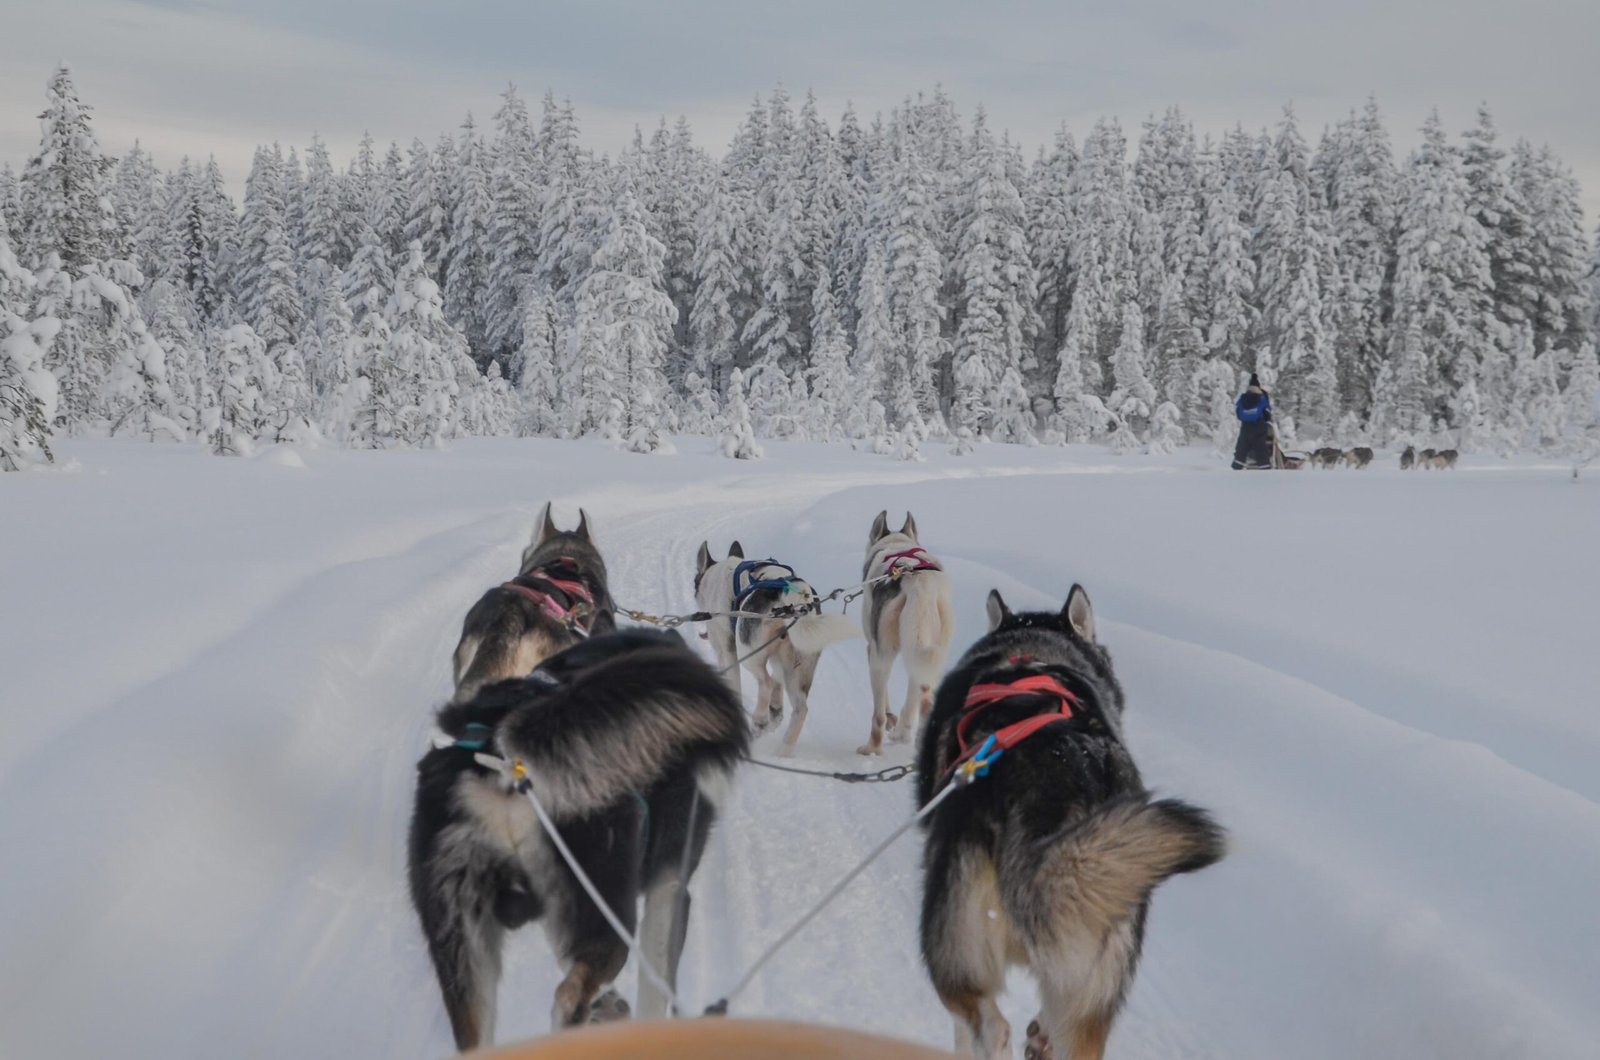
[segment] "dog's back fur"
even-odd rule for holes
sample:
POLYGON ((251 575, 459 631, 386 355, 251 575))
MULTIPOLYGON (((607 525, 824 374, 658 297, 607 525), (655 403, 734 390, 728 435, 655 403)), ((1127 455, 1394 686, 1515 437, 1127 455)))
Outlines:
POLYGON ((1344 458, 1343 450, 1331 447, 1324 447, 1316 450, 1310 455, 1310 463, 1315 467, 1327 469, 1332 468, 1344 458))
MULTIPOLYGON (((926 819, 925 880, 921 932, 923 957, 941 1000, 955 1019, 957 1047, 984 1056, 1004 1055, 1010 1031, 995 1002, 1011 964, 1026 964, 1039 983, 1042 1003, 1038 1034, 1061 1060, 1098 1058, 1137 968, 1151 891, 1169 876, 1202 869, 1223 857, 1224 834, 1205 812, 1175 799, 1151 799, 1122 737, 1123 693, 1106 650, 1095 640, 1092 610, 1081 587, 1074 587, 1061 613, 1012 614, 996 591, 990 597, 991 632, 974 644, 941 685, 918 753, 918 805, 932 801, 959 755, 956 731, 971 686, 1043 671, 1056 677, 1079 698, 1071 721, 1049 725, 1004 753, 985 776, 951 795, 926 819)), ((968 734, 971 742, 1042 711, 1040 698, 1023 696, 999 701, 974 718, 968 734)))
POLYGON ((1407 445, 1400 457, 1400 466, 1401 470, 1409 470, 1413 468, 1417 459, 1417 453, 1413 445, 1407 445))
MULTIPOLYGON (((879 754, 886 729, 897 742, 908 741, 917 731, 931 704, 932 689, 942 675, 954 633, 955 622, 948 577, 942 569, 911 570, 896 579, 871 585, 866 590, 861 619, 866 637, 873 710, 869 741, 857 749, 860 754, 879 754), (898 718, 888 710, 888 680, 897 654, 901 658, 907 675, 907 693, 898 718)), ((920 547, 915 519, 909 511, 899 531, 889 531, 886 511, 881 511, 870 528, 862 576, 864 582, 885 574, 887 557, 920 547)))
MULTIPOLYGON (((468 612, 454 656, 455 701, 463 703, 489 682, 527 675, 543 660, 578 641, 585 634, 545 613, 525 594, 502 585, 489 589, 468 612)), ((608 590, 605 564, 591 534, 587 514, 581 510, 578 528, 563 532, 555 526, 548 502, 537 519, 531 541, 523 553, 518 577, 527 577, 559 560, 571 560, 568 576, 580 581, 593 596, 594 606, 584 618, 588 633, 603 633, 615 630, 615 607, 608 590)))
MULTIPOLYGON (((638 934, 646 959, 672 983, 682 948, 688 884, 715 819, 717 797, 749 743, 743 711, 720 678, 674 634, 629 631, 593 636, 552 657, 526 678, 495 682, 440 711, 439 728, 456 741, 492 733, 487 751, 527 768, 527 781, 600 891, 630 932, 638 921, 639 898, 644 897, 644 923, 638 934)), ((525 795, 509 789, 503 774, 478 762, 473 749, 459 745, 432 749, 419 764, 419 782, 410 835, 410 885, 459 1049, 472 1049, 492 1041, 503 934, 540 917, 567 974, 556 995, 552 1022, 558 1027, 586 1021, 596 997, 620 973, 628 952, 548 842, 525 795)), ((667 1001, 641 977, 639 1008, 644 1015, 664 1016, 667 1001)))
POLYGON ((1374 450, 1369 447, 1362 446, 1350 449, 1342 454, 1343 461, 1350 466, 1357 469, 1364 469, 1374 460, 1374 450))
MULTIPOLYGON (((741 668, 750 671, 757 682, 757 701, 753 716, 755 733, 761 734, 776 726, 783 716, 786 693, 794 711, 779 754, 792 756, 808 711, 809 693, 822 652, 829 644, 858 635, 853 622, 841 615, 813 612, 796 618, 770 615, 776 608, 814 603, 817 595, 806 580, 794 576, 786 591, 770 588, 758 588, 737 600, 738 610, 754 614, 733 619, 718 617, 709 622, 707 632, 719 668, 736 697, 741 694, 741 668)), ((734 541, 727 556, 719 561, 712 558, 708 542, 703 542, 697 555, 694 585, 698 609, 722 615, 735 609, 736 597, 735 572, 745 559, 741 544, 734 541)), ((753 569, 748 573, 758 580, 776 579, 789 573, 776 564, 753 569)))

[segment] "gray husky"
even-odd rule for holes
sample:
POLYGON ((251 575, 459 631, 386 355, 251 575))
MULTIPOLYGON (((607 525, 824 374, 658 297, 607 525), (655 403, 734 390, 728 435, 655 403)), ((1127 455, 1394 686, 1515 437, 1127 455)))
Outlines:
POLYGON ((955 627, 948 579, 939 562, 919 546, 915 519, 909 511, 899 531, 889 531, 886 510, 879 514, 870 528, 863 573, 864 582, 899 571, 893 578, 867 587, 861 621, 866 636, 874 715, 868 742, 857 750, 859 754, 879 754, 886 727, 896 742, 906 742, 916 733, 931 704, 933 688, 942 675, 955 627), (888 681, 897 654, 902 659, 907 675, 907 693, 898 718, 889 711, 888 681))
MULTIPOLYGON (((723 680, 674 633, 633 630, 593 636, 549 658, 527 677, 491 683, 440 710, 435 746, 421 760, 409 841, 409 889, 424 931, 458 1049, 469 1050, 492 1042, 504 935, 539 919, 566 975, 556 991, 551 1022, 557 1028, 597 1020, 610 998, 612 1018, 626 1014, 626 1005, 609 990, 629 953, 544 833, 525 791, 532 789, 605 901, 631 933, 645 909, 637 933, 643 956, 672 987, 686 934, 689 886, 732 771, 747 751, 749 734, 742 708, 723 680)), ((646 1017, 665 1016, 669 999, 641 973, 637 1009, 646 1017)))
POLYGON ((588 635, 615 630, 615 608, 608 591, 605 564, 593 540, 586 513, 580 508, 578 528, 566 532, 556 528, 548 502, 537 519, 531 542, 523 552, 518 576, 487 591, 467 614, 453 660, 456 701, 466 701, 488 682, 527 675, 544 659, 588 635))
POLYGON ((1204 869, 1224 856, 1224 834, 1206 812, 1179 800, 1151 798, 1123 740, 1124 697, 1107 652, 1096 639, 1092 609, 1084 589, 1075 585, 1060 613, 1012 613, 996 591, 988 599, 990 632, 971 647, 941 685, 918 752, 918 804, 925 806, 966 767, 1001 749, 988 771, 948 797, 927 817, 921 938, 923 956, 940 999, 955 1019, 956 1048, 987 1057, 1008 1055, 1010 1031, 996 1003, 1010 965, 1027 965, 1039 985, 1042 1010, 1030 1030, 1029 1055, 1089 1060, 1101 1057, 1112 1025, 1136 973, 1152 890, 1171 875, 1204 869))
POLYGON ((782 745, 781 755, 792 756, 807 714, 809 694, 821 653, 829 644, 858 636, 854 623, 841 614, 821 614, 815 591, 789 567, 774 560, 746 560, 739 542, 734 542, 726 559, 713 561, 707 542, 703 542, 698 553, 694 586, 698 608, 720 614, 736 611, 753 613, 753 617, 719 617, 711 620, 706 631, 719 667, 735 695, 741 695, 740 667, 749 670, 757 681, 757 701, 753 717, 755 733, 763 734, 782 720, 786 692, 794 711, 782 745))

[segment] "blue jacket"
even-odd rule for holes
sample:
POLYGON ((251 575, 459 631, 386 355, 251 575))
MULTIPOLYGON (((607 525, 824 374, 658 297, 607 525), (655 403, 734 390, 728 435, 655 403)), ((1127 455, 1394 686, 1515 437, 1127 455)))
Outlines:
POLYGON ((1236 399, 1236 414, 1241 423, 1271 422, 1270 398, 1266 393, 1254 394, 1247 391, 1236 399))

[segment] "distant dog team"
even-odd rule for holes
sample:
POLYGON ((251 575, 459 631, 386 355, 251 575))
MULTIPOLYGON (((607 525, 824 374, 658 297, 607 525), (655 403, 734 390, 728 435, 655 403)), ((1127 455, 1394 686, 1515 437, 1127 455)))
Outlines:
MULTIPOLYGON (((758 736, 793 712, 778 753, 795 752, 823 650, 858 633, 854 620, 821 611, 823 597, 791 567, 774 559, 748 559, 737 541, 720 561, 703 542, 693 567, 694 596, 716 664, 705 663, 676 632, 618 631, 605 565, 584 512, 575 531, 559 531, 546 504, 514 579, 488 590, 468 612, 453 659, 454 696, 438 713, 434 747, 421 759, 409 843, 410 888, 459 1050, 492 1043, 505 935, 541 920, 564 973, 551 1010, 555 1028, 627 1016, 630 1009, 612 987, 630 954, 539 823, 535 799, 624 928, 637 934, 641 959, 673 988, 687 931, 690 887, 731 775, 758 736), (747 669, 757 682, 753 718, 743 712, 740 674, 747 669)), ((872 706, 865 756, 921 734, 916 757, 917 805, 925 806, 960 778, 963 782, 925 820, 922 956, 939 998, 955 1020, 957 1047, 982 1056, 1005 1055, 1010 1031, 995 1002, 1010 966, 1025 965, 1039 984, 1042 1010, 1029 1031, 1030 1055, 1089 1060, 1100 1056, 1138 965, 1151 891, 1170 875, 1204 869, 1223 855, 1223 833, 1205 812, 1180 801, 1150 798, 1122 738, 1123 693, 1098 638, 1087 594, 1075 585, 1060 613, 1015 613, 992 591, 988 632, 944 675, 956 619, 946 565, 922 545, 911 513, 892 531, 885 510, 871 522, 859 586, 872 706), (898 657, 908 684, 898 715, 889 709, 889 680, 898 657)), ((669 999, 641 969, 637 1009, 647 1019, 667 1016, 669 999)))

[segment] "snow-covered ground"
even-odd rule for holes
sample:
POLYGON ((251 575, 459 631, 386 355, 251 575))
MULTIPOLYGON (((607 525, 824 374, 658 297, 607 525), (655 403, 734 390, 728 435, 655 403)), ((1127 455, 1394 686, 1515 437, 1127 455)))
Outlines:
MULTIPOLYGON (((1151 785, 1211 807, 1235 836, 1227 861, 1157 892, 1143 970, 1111 1044, 1116 1057, 1592 1057, 1600 1037, 1600 643, 1600 474, 1573 482, 1561 466, 1469 460, 1457 473, 1401 473, 1387 454, 1370 470, 1237 475, 1198 450, 1163 459, 1001 446, 913 465, 835 448, 773 444, 759 464, 720 460, 705 440, 681 439, 676 457, 635 457, 583 442, 464 441, 445 453, 268 452, 248 461, 215 459, 190 448, 107 442, 62 443, 71 470, 0 476, 0 1057, 441 1056, 450 1038, 403 882, 403 842, 413 778, 464 610, 485 587, 511 574, 538 505, 552 497, 564 522, 581 502, 595 519, 621 604, 653 611, 689 609, 693 552, 702 539, 784 559, 820 588, 856 582, 868 523, 880 508, 915 511, 925 542, 952 571, 963 646, 983 631, 982 595, 997 585, 1015 606, 1057 606, 1074 579, 1087 585, 1130 696, 1130 742, 1151 785)), ((681 986, 690 1008, 718 997, 762 946, 912 810, 910 785, 850 785, 747 768, 702 869, 681 986)), ((917 962, 918 839, 904 840, 770 966, 735 1010, 860 1027, 944 1045, 951 1030, 917 962)), ((870 711, 860 642, 829 650, 797 762, 853 770, 870 711)), ((545 1032, 555 976, 541 933, 515 936, 501 995, 501 1040, 545 1032)), ((1018 1030, 1032 1012, 1031 988, 1018 977, 1004 1007, 1018 1030)))

